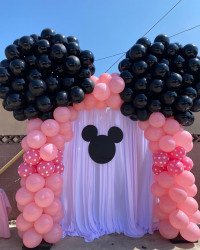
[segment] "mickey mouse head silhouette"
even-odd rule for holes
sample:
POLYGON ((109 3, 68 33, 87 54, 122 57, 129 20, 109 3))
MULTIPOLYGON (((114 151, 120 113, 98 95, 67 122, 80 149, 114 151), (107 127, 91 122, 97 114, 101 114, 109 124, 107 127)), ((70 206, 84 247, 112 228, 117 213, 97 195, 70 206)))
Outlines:
POLYGON ((113 159, 115 155, 116 149, 115 143, 118 143, 122 141, 123 137, 123 133, 121 129, 115 126, 111 127, 108 132, 108 135, 98 135, 98 131, 96 127, 93 125, 88 125, 83 129, 82 133, 82 137, 85 141, 90 142, 89 144, 88 151, 90 156, 93 161, 100 164, 104 164, 109 162, 113 159))

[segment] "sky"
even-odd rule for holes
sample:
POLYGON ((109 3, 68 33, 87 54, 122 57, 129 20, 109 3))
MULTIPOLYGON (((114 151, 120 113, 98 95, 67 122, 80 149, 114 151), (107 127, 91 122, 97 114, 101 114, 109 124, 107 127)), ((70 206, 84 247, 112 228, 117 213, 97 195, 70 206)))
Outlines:
MULTIPOLYGON (((0 13, 0 60, 4 59, 4 49, 16 39, 24 35, 29 35, 34 33, 40 34, 41 30, 48 27, 55 29, 56 33, 61 33, 67 36, 72 35, 77 36, 80 42, 81 49, 88 49, 92 51, 97 59, 125 51, 126 51, 156 23, 158 19, 162 16, 174 5, 179 1, 177 0, 82 0, 22 0, 18 1, 10 0, 1 0, 0 13)), ((200 0, 183 0, 180 4, 151 31, 146 36, 152 41, 158 34, 163 33, 170 36, 193 26, 200 24, 200 0)), ((182 34, 171 39, 172 42, 180 42, 181 44, 194 43, 200 48, 200 27, 191 31, 182 34)), ((97 76, 105 72, 120 56, 117 56, 112 58, 95 62, 97 76)), ((117 64, 109 70, 109 73, 118 72, 117 64)))

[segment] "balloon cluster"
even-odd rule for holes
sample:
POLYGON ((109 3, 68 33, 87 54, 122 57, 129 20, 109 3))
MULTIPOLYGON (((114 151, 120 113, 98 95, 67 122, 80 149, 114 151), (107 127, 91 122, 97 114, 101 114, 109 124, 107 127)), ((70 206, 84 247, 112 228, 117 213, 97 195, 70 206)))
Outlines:
POLYGON ((81 50, 78 39, 73 36, 66 37, 61 34, 57 34, 53 29, 44 29, 39 36, 34 34, 29 36, 24 36, 14 41, 14 43, 6 47, 5 51, 6 59, 2 60, 0 64, 0 96, 3 100, 3 107, 8 111, 12 111, 14 118, 20 121, 37 118, 44 120, 52 118, 54 109, 60 106, 69 106, 75 103, 79 103, 84 100, 85 94, 92 93, 94 86, 94 82, 89 78, 95 73, 94 61, 94 57, 91 51, 87 50, 81 50))
POLYGON ((197 112, 200 111, 200 59, 198 56, 198 48, 192 44, 188 44, 183 47, 178 43, 170 43, 169 38, 165 35, 158 35, 152 44, 148 38, 143 37, 137 40, 136 44, 129 49, 126 54, 126 58, 120 62, 118 68, 121 73, 120 75, 124 80, 126 85, 125 89, 121 92, 121 97, 124 102, 121 107, 121 111, 123 115, 128 116, 134 121, 138 120, 143 121, 147 120, 152 112, 162 112, 165 117, 174 117, 182 126, 190 126, 194 121, 194 117, 193 112, 197 112))
POLYGON ((164 238, 171 239, 175 238, 180 233, 182 237, 188 241, 195 242, 200 238, 200 228, 196 225, 200 223, 200 212, 198 209, 198 204, 193 197, 197 194, 197 187, 195 184, 195 177, 190 171, 193 167, 193 160, 185 154, 193 149, 192 136, 189 132, 184 130, 180 124, 174 118, 166 118, 161 112, 156 112, 151 114, 148 121, 139 121, 138 126, 144 131, 144 135, 149 141, 149 147, 153 154, 153 164, 152 168, 154 175, 154 182, 151 188, 153 195, 157 198, 158 202, 154 207, 154 215, 159 221, 159 229, 160 233, 164 238))

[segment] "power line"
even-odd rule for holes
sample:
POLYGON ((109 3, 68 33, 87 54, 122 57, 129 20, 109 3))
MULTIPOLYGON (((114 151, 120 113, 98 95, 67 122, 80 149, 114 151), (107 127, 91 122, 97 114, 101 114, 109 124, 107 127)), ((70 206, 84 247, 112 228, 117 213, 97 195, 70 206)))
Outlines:
POLYGON ((104 72, 106 73, 120 60, 124 55, 126 53, 123 53, 112 65, 104 72))
POLYGON ((94 60, 96 61, 100 61, 106 59, 111 58, 118 55, 124 54, 127 52, 121 52, 116 54, 115 54, 101 58, 94 60))
POLYGON ((197 25, 193 27, 187 29, 177 33, 169 37, 169 38, 174 37, 178 35, 186 32, 194 29, 200 27, 200 23, 199 25, 197 25))

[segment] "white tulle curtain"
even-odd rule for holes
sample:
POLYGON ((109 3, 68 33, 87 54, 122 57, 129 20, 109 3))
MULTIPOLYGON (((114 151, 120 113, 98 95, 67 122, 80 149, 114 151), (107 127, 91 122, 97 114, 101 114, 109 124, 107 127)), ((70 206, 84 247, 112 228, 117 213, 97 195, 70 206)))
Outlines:
POLYGON ((64 235, 77 236, 84 237, 86 241, 90 241, 103 235, 117 232, 133 237, 139 237, 152 232, 152 206, 153 200, 150 189, 152 178, 151 164, 152 164, 150 152, 142 131, 137 127, 137 123, 124 116, 118 111, 114 111, 109 108, 104 110, 100 110, 84 111, 80 112, 78 119, 74 123, 74 136, 73 140, 65 145, 64 156, 64 164, 65 168, 63 176, 64 184, 62 198, 64 209, 64 218, 62 224, 64 235), (110 127, 115 126, 119 127, 123 131, 124 137, 122 141, 116 145, 116 154, 112 161, 106 164, 101 165, 94 162, 90 157, 88 151, 88 142, 84 141, 81 135, 83 128, 89 124, 94 125, 98 128, 98 134, 107 134, 110 127))

